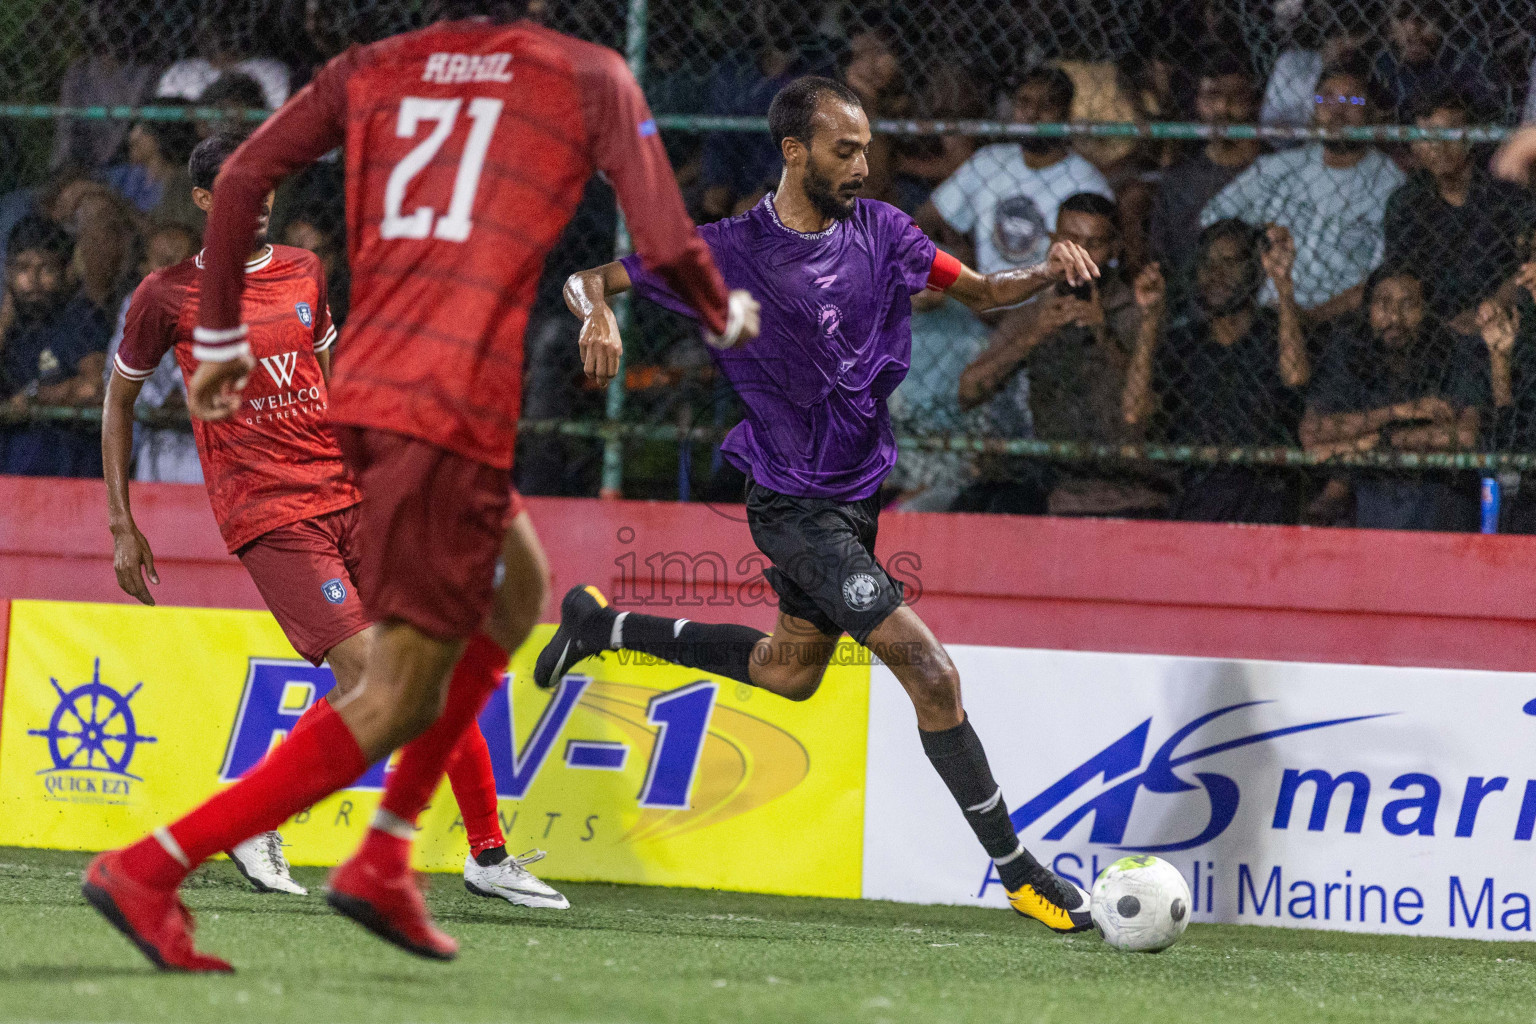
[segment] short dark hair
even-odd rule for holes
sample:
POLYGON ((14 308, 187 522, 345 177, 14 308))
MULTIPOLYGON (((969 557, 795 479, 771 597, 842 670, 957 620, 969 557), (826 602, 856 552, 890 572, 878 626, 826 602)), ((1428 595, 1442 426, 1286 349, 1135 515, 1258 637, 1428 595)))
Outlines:
POLYGON ((1387 280, 1402 277, 1410 278, 1420 284, 1421 292, 1427 306, 1430 295, 1430 287, 1423 274, 1405 262, 1389 262, 1378 266, 1365 280, 1362 302, 1362 306, 1368 309, 1374 297, 1374 293, 1380 284, 1387 280))
POLYGON ((40 251, 67 263, 72 254, 74 243, 70 235, 50 219, 34 214, 23 217, 13 226, 7 238, 7 257, 11 258, 24 251, 40 251))
POLYGON ((1053 66, 1042 66, 1031 70, 1023 75, 1014 91, 1016 93, 1026 85, 1041 83, 1048 88, 1048 99, 1056 108, 1069 113, 1075 98, 1075 86, 1071 77, 1061 68, 1053 66))
POLYGON ((1236 240, 1242 249, 1243 259, 1250 264, 1250 272, 1256 279, 1261 270, 1261 240, 1264 236, 1263 229, 1236 218, 1229 217, 1215 221, 1202 230, 1197 238, 1194 265, 1198 267, 1204 264, 1216 242, 1228 238, 1236 240))
POLYGON ((211 106, 231 105, 246 109, 262 108, 267 105, 266 94, 259 82, 251 76, 238 72, 225 72, 206 88, 198 101, 200 105, 211 106))
POLYGON ((1318 80, 1319 85, 1330 79, 1345 77, 1352 79, 1361 87, 1362 95, 1370 106, 1376 106, 1373 70, 1369 58, 1359 52, 1352 52, 1325 66, 1320 73, 1318 80))
POLYGON ((188 162, 188 172, 194 187, 211 191, 222 166, 243 141, 243 137, 230 131, 220 131, 200 142, 194 149, 188 162))
MULTIPOLYGON (((188 159, 199 139, 196 123, 189 119, 167 119, 153 118, 141 121, 140 125, 154 141, 164 159, 174 164, 180 164, 188 159)), ((162 98, 154 101, 157 106, 190 109, 193 105, 188 101, 177 98, 162 98)))
POLYGON ((1200 78, 1210 79, 1231 76, 1240 76, 1250 83, 1254 83, 1256 78, 1252 64, 1235 51, 1225 48, 1213 48, 1201 52, 1198 56, 1198 74, 1200 78))
POLYGON ((424 14, 426 23, 447 20, 457 20, 475 17, 487 16, 496 21, 513 21, 528 15, 529 0, 429 0, 425 7, 424 14))
POLYGON ((813 120, 822 98, 828 96, 862 109, 862 102, 856 93, 848 87, 832 79, 818 76, 803 76, 792 81, 781 89, 772 100, 768 113, 769 130, 775 146, 781 149, 784 139, 793 138, 808 144, 813 134, 813 120))
POLYGON ((1411 116, 1415 120, 1429 117, 1439 111, 1446 110, 1460 113, 1470 122, 1475 119, 1474 105, 1466 94, 1454 88, 1447 88, 1426 93, 1419 96, 1412 105, 1411 116))
POLYGON ((1057 213, 1058 219, 1062 213, 1074 212, 1107 218, 1113 224, 1118 224, 1118 207, 1114 201, 1098 193, 1081 192, 1068 197, 1059 205, 1057 213))

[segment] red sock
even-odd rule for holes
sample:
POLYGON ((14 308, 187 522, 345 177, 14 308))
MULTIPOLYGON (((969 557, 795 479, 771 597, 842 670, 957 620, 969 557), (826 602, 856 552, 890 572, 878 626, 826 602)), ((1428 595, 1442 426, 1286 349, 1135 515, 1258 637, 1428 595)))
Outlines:
POLYGON ((472 721, 464 731, 448 762, 447 772, 466 830, 471 854, 478 854, 484 850, 505 845, 505 839, 499 821, 496 783, 487 743, 476 721, 472 721))
POLYGON ((368 768, 368 762, 344 721, 325 703, 305 730, 295 731, 234 786, 222 791, 166 829, 161 829, 122 851, 122 868, 132 877, 157 887, 174 887, 200 862, 253 836, 274 829, 293 814, 353 782, 368 768), (179 858, 167 846, 181 852, 179 858))
POLYGON ((500 681, 510 656, 484 634, 477 634, 470 642, 453 672, 443 713, 429 729, 403 748, 397 766, 387 780, 380 810, 394 816, 397 830, 400 824, 413 825, 440 782, 465 730, 475 726, 475 719, 500 681))

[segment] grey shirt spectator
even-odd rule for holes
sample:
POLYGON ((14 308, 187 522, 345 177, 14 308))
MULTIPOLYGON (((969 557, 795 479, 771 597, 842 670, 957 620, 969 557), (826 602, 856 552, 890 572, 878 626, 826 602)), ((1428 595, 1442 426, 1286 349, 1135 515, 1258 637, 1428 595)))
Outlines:
MULTIPOLYGON (((75 107, 125 105, 137 105, 150 95, 154 69, 138 57, 136 43, 143 30, 139 17, 127 7, 102 0, 93 0, 85 5, 85 31, 92 52, 73 61, 66 70, 57 100, 61 105, 75 107)), ((93 172, 111 163, 120 153, 129 131, 129 122, 123 120, 65 118, 57 122, 50 165, 54 169, 69 163, 93 172)))
POLYGON ((1206 207, 1199 218, 1203 227, 1232 216, 1254 225, 1276 223, 1289 229, 1298 246, 1295 273, 1297 301, 1304 309, 1318 306, 1359 284, 1382 259, 1384 244, 1383 224, 1389 197, 1406 179, 1402 171, 1383 153, 1369 148, 1354 166, 1334 167, 1325 162, 1323 144, 1315 144, 1262 157, 1227 186, 1206 207))

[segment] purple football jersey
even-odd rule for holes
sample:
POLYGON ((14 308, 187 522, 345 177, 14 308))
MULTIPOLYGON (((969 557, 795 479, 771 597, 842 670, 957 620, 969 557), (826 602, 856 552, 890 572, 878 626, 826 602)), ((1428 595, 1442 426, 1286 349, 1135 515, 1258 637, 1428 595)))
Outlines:
MULTIPOLYGON (((760 336, 744 346, 711 354, 746 406, 746 418, 729 433, 721 448, 731 462, 764 486, 788 495, 854 501, 873 495, 896 461, 897 450, 886 401, 910 369, 910 296, 926 288, 937 247, 905 213, 885 203, 859 199, 851 216, 814 235, 793 231, 778 221, 771 193, 746 214, 698 228, 729 288, 748 290, 762 306, 760 336)), ((637 293, 683 315, 697 315, 634 255, 622 260, 637 293)))

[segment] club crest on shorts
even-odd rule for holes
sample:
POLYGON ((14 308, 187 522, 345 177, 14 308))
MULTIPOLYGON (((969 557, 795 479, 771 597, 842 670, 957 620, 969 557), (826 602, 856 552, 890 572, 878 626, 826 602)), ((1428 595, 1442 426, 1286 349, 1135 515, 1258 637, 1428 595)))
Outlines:
POLYGON ((322 583, 322 592, 327 601, 334 604, 340 604, 345 601, 347 594, 346 587, 339 578, 334 578, 322 583))
POLYGON ((302 324, 307 328, 313 326, 313 315, 311 307, 307 302, 298 302, 295 306, 296 312, 302 324))
POLYGON ((860 572, 853 574, 846 578, 842 586, 842 591, 845 602, 853 611, 862 612, 872 608, 879 594, 879 584, 873 576, 867 573, 860 572))

